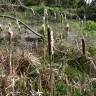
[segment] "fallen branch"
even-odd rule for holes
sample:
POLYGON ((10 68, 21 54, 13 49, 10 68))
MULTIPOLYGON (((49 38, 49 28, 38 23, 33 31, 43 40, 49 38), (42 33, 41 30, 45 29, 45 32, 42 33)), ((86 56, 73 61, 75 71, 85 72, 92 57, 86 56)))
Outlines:
MULTIPOLYGON (((30 27, 20 20, 18 20, 18 22, 22 24, 23 25, 32 32, 36 35, 43 39, 43 35, 40 34, 32 30, 30 27)), ((17 21, 17 20, 17 18, 11 16, 5 15, 0 15, 0 17, 7 18, 17 21)))

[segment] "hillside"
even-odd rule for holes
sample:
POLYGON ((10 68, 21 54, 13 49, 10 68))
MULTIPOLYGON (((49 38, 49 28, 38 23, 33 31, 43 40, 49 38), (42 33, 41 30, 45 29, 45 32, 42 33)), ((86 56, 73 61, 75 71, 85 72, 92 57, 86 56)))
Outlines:
MULTIPOLYGON (((44 5, 38 5, 38 3, 29 0, 25 2, 22 0, 23 4, 19 4, 14 0, 10 4, 10 2, 6 0, 9 4, 0 1, 0 96, 96 96, 96 54, 96 26, 95 17, 90 17, 82 13, 77 14, 79 11, 72 5, 70 9, 67 4, 67 8, 60 6, 56 3, 51 2, 51 0, 49 4, 48 2, 44 5), (53 3, 55 7, 51 7, 53 3)), ((60 2, 63 4, 64 4, 64 2, 60 2)))

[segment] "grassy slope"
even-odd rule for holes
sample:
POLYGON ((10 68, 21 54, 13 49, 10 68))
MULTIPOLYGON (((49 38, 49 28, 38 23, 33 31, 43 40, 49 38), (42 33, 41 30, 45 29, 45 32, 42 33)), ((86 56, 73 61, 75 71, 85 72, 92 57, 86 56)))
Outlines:
MULTIPOLYGON (((66 61, 64 57, 62 57, 62 54, 56 54, 57 58, 56 58, 57 60, 56 65, 58 65, 56 69, 57 70, 57 74, 54 76, 56 76, 55 79, 54 92, 54 96, 62 96, 67 95, 71 96, 72 93, 72 96, 94 96, 96 95, 95 91, 94 91, 96 87, 95 84, 93 85, 89 83, 90 79, 95 76, 92 76, 91 78, 90 74, 89 74, 84 71, 79 70, 77 66, 74 67, 73 64, 78 64, 75 62, 79 57, 78 58, 79 54, 82 58, 82 55, 80 53, 76 53, 75 55, 75 53, 77 49, 71 50, 73 49, 69 48, 72 52, 69 51, 68 53, 68 57, 66 57, 66 61), (60 66, 59 66, 62 62, 62 60, 60 61, 61 58, 63 58, 63 67, 61 68, 61 73, 59 73, 60 70, 58 70, 60 66), (70 59, 71 66, 67 64, 70 59), (67 62, 64 62, 65 61, 67 62)), ((17 12, 17 17, 24 22, 28 24, 30 24, 30 26, 33 26, 37 28, 38 24, 37 26, 38 21, 33 19, 33 18, 31 18, 31 14, 31 13, 28 12, 25 16, 20 13, 17 12), (30 18, 32 19, 31 21, 30 18)), ((21 91, 23 95, 21 96, 26 96, 27 90, 29 90, 29 89, 25 83, 27 82, 26 79, 26 75, 24 79, 24 77, 15 84, 17 84, 16 88, 21 91), (19 83, 21 89, 19 89, 19 83), (22 84, 22 80, 24 81, 22 84), (26 90, 25 91, 25 92, 22 91, 26 90), (25 88, 27 89, 24 89, 25 88)), ((73 31, 74 30, 78 31, 78 28, 80 31, 80 23, 79 25, 78 21, 68 21, 73 31)), ((60 23, 55 23, 57 24, 52 23, 50 24, 52 27, 54 31, 55 29, 55 32, 59 34, 62 29, 59 28, 61 27, 60 23)), ((92 56, 96 55, 94 54, 95 50, 91 50, 91 51, 93 55, 92 56)), ((85 63, 86 65, 86 62, 83 62, 82 59, 80 64, 85 63)), ((34 81, 32 82, 31 78, 29 81, 32 83, 36 82, 34 81)), ((45 92, 46 94, 43 96, 48 96, 47 93, 45 92)), ((42 66, 43 64, 41 66, 41 70, 43 70, 42 66)), ((11 14, 10 12, 8 13, 4 13, 7 14, 11 14)), ((48 88, 46 86, 44 90, 48 88)), ((83 65, 78 65, 79 67, 83 65)), ((65 44, 64 48, 66 46, 65 44)), ((64 50, 65 52, 67 51, 65 50, 64 50)), ((47 60, 46 60, 47 62, 49 61, 47 60)), ((23 12, 22 14, 24 14, 23 12)), ((89 71, 88 69, 87 71, 89 71)), ((13 12, 12 13, 13 15, 13 12)), ((46 67, 47 69, 47 66, 46 67)), ((54 69, 55 71, 55 68, 54 69)))

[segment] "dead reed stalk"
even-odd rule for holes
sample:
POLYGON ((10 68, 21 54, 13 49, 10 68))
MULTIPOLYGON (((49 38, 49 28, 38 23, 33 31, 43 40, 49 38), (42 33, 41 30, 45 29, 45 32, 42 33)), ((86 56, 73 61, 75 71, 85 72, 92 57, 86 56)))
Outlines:
POLYGON ((9 22, 7 29, 9 40, 9 60, 10 70, 10 74, 12 74, 12 44, 13 32, 11 29, 11 24, 9 22))

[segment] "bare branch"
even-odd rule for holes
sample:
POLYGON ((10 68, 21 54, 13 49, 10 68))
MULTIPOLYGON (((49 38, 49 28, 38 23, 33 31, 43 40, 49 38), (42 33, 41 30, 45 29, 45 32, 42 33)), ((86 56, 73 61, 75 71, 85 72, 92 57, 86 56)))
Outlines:
MULTIPOLYGON (((36 35, 42 38, 43 40, 43 35, 40 34, 32 30, 30 27, 20 20, 17 21, 23 25, 32 32, 36 35)), ((0 17, 8 18, 16 21, 18 19, 16 18, 11 16, 5 15, 0 15, 0 17)))

